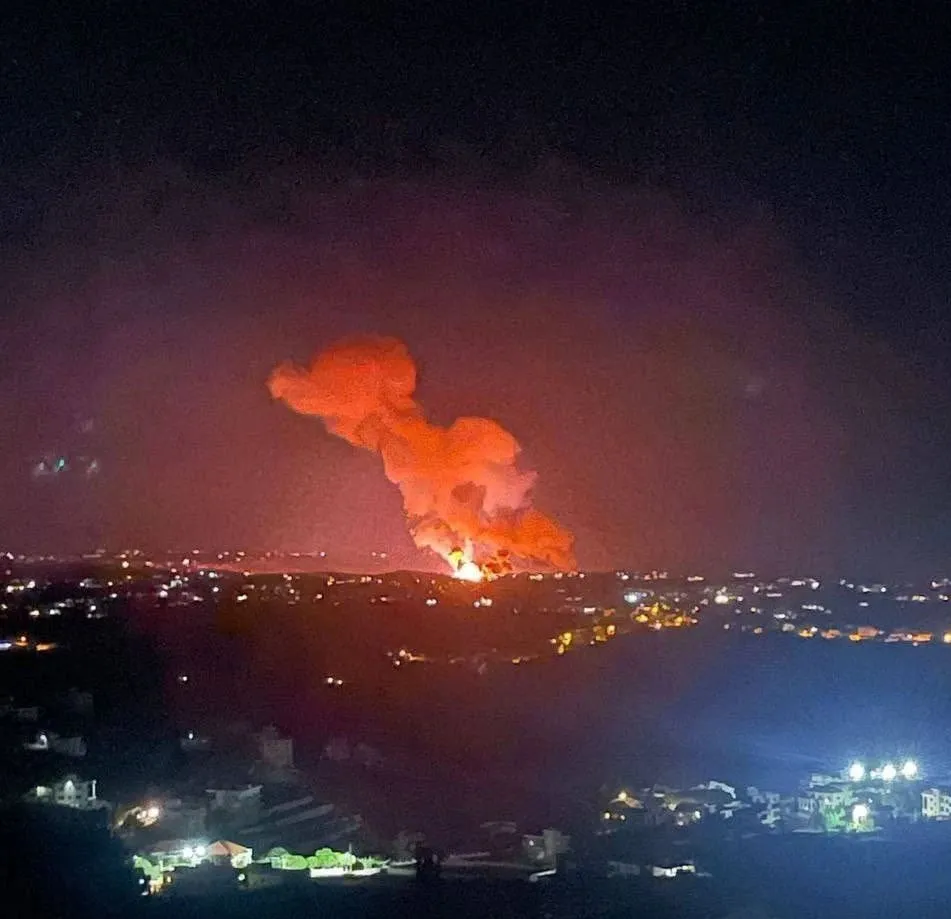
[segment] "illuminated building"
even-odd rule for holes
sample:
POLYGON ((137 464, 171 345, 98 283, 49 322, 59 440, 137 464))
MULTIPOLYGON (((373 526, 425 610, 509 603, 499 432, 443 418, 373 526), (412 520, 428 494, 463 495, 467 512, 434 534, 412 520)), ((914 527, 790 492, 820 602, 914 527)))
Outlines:
POLYGON ((939 788, 932 788, 921 791, 921 812, 923 817, 927 819, 942 820, 951 819, 951 793, 939 788))
POLYGON ((28 801, 65 807, 81 810, 91 810, 106 809, 110 807, 109 803, 98 798, 96 791, 97 780, 82 780, 74 775, 68 775, 62 780, 55 783, 51 786, 39 785, 33 788, 25 797, 28 801))

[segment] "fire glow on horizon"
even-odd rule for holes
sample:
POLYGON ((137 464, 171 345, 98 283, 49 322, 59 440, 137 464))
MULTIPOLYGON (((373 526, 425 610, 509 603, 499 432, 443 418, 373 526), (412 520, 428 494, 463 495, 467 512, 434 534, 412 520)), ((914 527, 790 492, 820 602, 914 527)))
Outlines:
POLYGON ((516 467, 520 446, 513 436, 496 422, 485 418, 461 417, 446 428, 429 422, 415 398, 417 368, 404 343, 394 338, 369 337, 340 342, 317 356, 308 369, 288 362, 274 369, 267 383, 273 397, 284 401, 297 413, 320 417, 329 431, 348 442, 381 455, 386 476, 400 488, 411 535, 418 547, 430 549, 451 564, 455 578, 476 582, 512 571, 514 560, 565 569, 575 568, 572 534, 532 506, 531 493, 537 474, 516 467))

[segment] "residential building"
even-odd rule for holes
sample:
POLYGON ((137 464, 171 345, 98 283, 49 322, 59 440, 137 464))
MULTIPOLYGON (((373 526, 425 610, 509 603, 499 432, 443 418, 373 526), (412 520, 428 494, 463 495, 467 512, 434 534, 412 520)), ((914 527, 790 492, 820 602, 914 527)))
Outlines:
POLYGON ((23 749, 31 751, 48 751, 76 758, 83 758, 87 752, 87 746, 85 740, 80 736, 63 736, 51 731, 40 731, 30 740, 22 744, 23 749))
POLYGON ((942 820, 951 819, 951 793, 940 788, 931 788, 921 791, 921 813, 924 818, 942 820))
POLYGON ((220 818, 224 818, 230 826, 238 826, 251 824, 259 820, 262 804, 261 799, 262 785, 242 785, 244 786, 206 789, 206 794, 209 798, 209 812, 220 818))
POLYGON ((782 797, 780 793, 762 790, 754 786, 749 786, 747 789, 747 796, 753 804, 761 804, 769 806, 779 806, 782 797))
POLYGON ((813 814, 839 807, 844 808, 854 802, 854 792, 850 787, 837 784, 828 784, 809 787, 803 790, 797 798, 797 808, 800 813, 813 814))
POLYGON ((675 878, 679 875, 686 874, 696 874, 696 865, 690 860, 681 861, 676 859, 662 860, 659 864, 647 865, 647 872, 652 876, 658 878, 675 878))
POLYGON ((637 864, 619 861, 607 861, 607 875, 609 878, 618 877, 637 877, 641 875, 641 867, 637 864))
POLYGON ((96 780, 80 780, 76 775, 69 775, 51 786, 37 785, 26 797, 28 801, 86 810, 106 809, 111 805, 97 797, 96 788, 97 784, 96 780))
POLYGON ((160 806, 160 818, 163 829, 171 835, 184 839, 200 839, 205 837, 207 833, 207 822, 208 806, 201 800, 185 800, 177 798, 171 798, 165 800, 160 806))
POLYGON ((294 768, 294 743, 292 738, 281 735, 277 728, 273 725, 269 725, 255 736, 259 758, 266 767, 277 770, 289 770, 294 768))

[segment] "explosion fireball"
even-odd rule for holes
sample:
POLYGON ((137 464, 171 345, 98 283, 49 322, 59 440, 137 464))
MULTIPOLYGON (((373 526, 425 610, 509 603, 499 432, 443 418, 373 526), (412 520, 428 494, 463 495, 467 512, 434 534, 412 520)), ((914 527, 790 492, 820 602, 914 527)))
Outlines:
POLYGON ((491 571, 485 571, 475 562, 470 557, 471 553, 457 547, 449 551, 446 559, 453 568, 453 577, 463 581, 479 582, 491 576, 491 571))
POLYGON ((267 382, 271 395, 298 413, 320 417, 330 433, 381 456, 386 476, 400 488, 411 534, 417 546, 431 549, 447 561, 457 578, 476 582, 512 571, 513 559, 565 569, 574 567, 573 536, 530 503, 537 474, 516 468, 520 448, 514 437, 497 423, 485 418, 461 417, 446 428, 429 422, 414 397, 417 369, 405 345, 395 338, 371 337, 343 341, 316 356, 308 369, 288 362, 275 368, 267 382))

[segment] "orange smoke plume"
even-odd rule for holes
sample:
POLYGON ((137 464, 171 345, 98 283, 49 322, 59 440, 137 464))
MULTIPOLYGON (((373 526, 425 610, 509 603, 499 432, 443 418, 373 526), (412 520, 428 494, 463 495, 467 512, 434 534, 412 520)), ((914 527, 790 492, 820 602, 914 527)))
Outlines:
POLYGON ((269 392, 296 412, 321 418, 329 431, 352 444, 380 454, 387 477, 399 487, 414 541, 444 557, 455 571, 472 580, 474 566, 488 578, 510 571, 513 559, 565 568, 574 568, 571 534, 531 505, 531 492, 537 474, 516 468, 520 447, 513 436, 492 420, 463 416, 447 428, 429 423, 415 399, 416 367, 404 343, 392 338, 373 337, 341 342, 316 357, 308 369, 288 362, 274 369, 268 381, 269 392))

